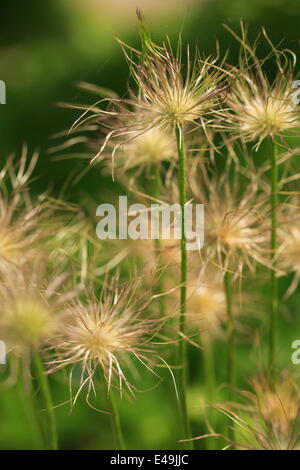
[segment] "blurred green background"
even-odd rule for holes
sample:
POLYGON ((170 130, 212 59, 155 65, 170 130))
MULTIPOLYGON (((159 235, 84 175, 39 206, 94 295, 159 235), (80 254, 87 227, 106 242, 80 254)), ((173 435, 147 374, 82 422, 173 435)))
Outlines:
MULTIPOLYGON (((115 36, 133 45, 138 45, 135 11, 136 5, 143 10, 155 40, 160 40, 166 33, 175 41, 179 31, 183 31, 183 42, 196 43, 204 53, 213 52, 217 38, 223 51, 230 47, 233 61, 239 48, 223 27, 224 22, 237 29, 241 18, 250 28, 250 36, 255 37, 261 26, 265 26, 275 45, 284 40, 284 45, 299 55, 300 2, 293 0, 77 0, 12 0, 1 3, 0 29, 0 79, 5 81, 7 88, 7 105, 0 105, 0 154, 3 163, 10 152, 18 153, 25 141, 31 151, 39 148, 41 156, 36 172, 41 176, 39 185, 54 184, 54 191, 59 191, 74 167, 74 160, 55 162, 47 150, 58 142, 50 136, 69 128, 79 113, 56 106, 57 102, 92 103, 94 98, 76 88, 76 81, 86 81, 113 89, 121 95, 125 93, 128 74, 127 66, 115 36)), ((129 449, 175 448, 178 437, 178 417, 175 412, 175 395, 169 375, 165 373, 166 380, 152 391, 138 394, 136 401, 122 401, 120 405, 125 435, 129 449)), ((83 397, 70 415, 68 405, 57 408, 59 434, 61 447, 70 449, 109 448, 113 445, 108 417, 95 412, 86 405, 83 397)), ((22 406, 18 390, 1 391, 0 408, 0 449, 33 449, 33 436, 29 433, 26 410, 22 406)), ((70 198, 77 201, 87 192, 101 204, 101 191, 112 184, 109 178, 104 178, 95 166, 71 191, 70 198)), ((198 385, 201 380, 201 366, 200 353, 194 350, 192 377, 193 385, 190 391, 191 412, 195 425, 192 434, 197 435, 206 432, 200 421, 201 390, 198 385)), ((285 333, 281 337, 280 359, 283 365, 289 364, 291 342, 295 339, 295 321, 299 332, 299 297, 296 293, 289 303, 294 323, 292 328, 285 326, 292 318, 282 320, 285 333)), ((258 358, 252 355, 250 345, 240 345, 239 352, 240 386, 258 358)), ((55 404, 61 404, 69 398, 66 386, 52 379, 55 404)), ((218 383, 225 381, 225 357, 217 343, 216 348, 218 383)), ((143 385, 143 389, 154 386, 151 376, 143 385)), ((75 160, 79 172, 87 162, 75 160)), ((99 397, 99 407, 104 406, 99 397)))

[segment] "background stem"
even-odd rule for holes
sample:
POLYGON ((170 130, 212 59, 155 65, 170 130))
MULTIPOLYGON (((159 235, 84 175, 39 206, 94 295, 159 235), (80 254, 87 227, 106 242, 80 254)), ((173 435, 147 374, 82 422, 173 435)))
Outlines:
MULTIPOLYGON (((227 316, 227 374, 228 394, 228 398, 230 402, 233 398, 234 394, 235 378, 235 335, 233 314, 232 305, 232 276, 230 272, 226 271, 224 275, 224 288, 226 300, 227 316)), ((234 429, 231 427, 229 427, 228 432, 228 436, 230 440, 234 441, 234 429)))
POLYGON ((231 400, 232 394, 235 383, 235 345, 234 324, 232 306, 232 277, 230 272, 226 271, 224 275, 224 288, 226 300, 227 318, 227 381, 229 389, 229 396, 231 400))
MULTIPOLYGON (((276 232, 277 228, 277 215, 276 213, 278 201, 277 189, 278 179, 277 154, 277 145, 270 139, 271 176, 271 246, 270 244, 272 265, 275 269, 275 261, 277 242, 277 236, 276 232)), ((278 284, 275 270, 271 268, 271 277, 270 281, 271 287, 271 303, 269 329, 269 367, 270 375, 272 376, 274 372, 276 353, 276 335, 277 323, 278 301, 278 284)))
POLYGON ((119 450, 125 450, 126 448, 123 436, 120 419, 114 396, 112 391, 111 390, 107 392, 107 398, 109 405, 110 409, 112 426, 114 435, 115 437, 117 448, 119 450))
POLYGON ((21 400, 26 418, 26 423, 33 440, 34 444, 35 450, 41 450, 45 449, 43 432, 37 410, 37 406, 33 392, 31 382, 26 382, 22 365, 20 367, 20 373, 17 382, 17 390, 21 400))
MULTIPOLYGON (((161 317, 165 317, 165 299, 163 295, 164 289, 164 279, 162 266, 161 261, 161 239, 155 239, 154 242, 155 255, 155 259, 157 267, 158 276, 156 294, 158 294, 159 310, 161 317)), ((153 187, 152 191, 154 199, 159 199, 161 190, 161 182, 160 169, 159 165, 156 165, 154 174, 153 179, 153 187)))
POLYGON ((210 403, 213 403, 215 396, 215 372, 214 357, 212 345, 212 340, 208 331, 204 331, 201 335, 203 347, 204 348, 202 353, 205 379, 206 400, 210 403))
POLYGON ((58 448, 57 434, 55 417, 52 400, 51 394, 48 381, 40 356, 38 352, 34 352, 33 357, 33 363, 34 365, 36 378, 40 387, 40 391, 42 395, 47 414, 48 425, 49 443, 48 445, 51 450, 57 450, 58 448))
MULTIPOLYGON (((214 353, 211 335, 209 331, 205 331, 201 333, 201 341, 203 345, 203 349, 202 353, 204 372, 205 399, 209 406, 209 421, 212 425, 213 429, 215 426, 215 410, 210 406, 215 402, 216 396, 215 364, 214 361, 214 353)), ((211 438, 206 438, 206 450, 216 450, 215 440, 211 438)))
MULTIPOLYGON (((182 422, 184 435, 184 439, 189 439, 191 435, 190 425, 188 416, 186 396, 186 390, 188 371, 187 344, 185 340, 183 340, 180 334, 185 332, 186 297, 187 265, 186 239, 185 226, 185 206, 187 197, 186 196, 186 161, 184 143, 183 129, 178 125, 175 130, 176 134, 179 168, 179 186, 180 196, 181 218, 181 277, 180 300, 179 334, 178 359, 179 368, 178 377, 178 388, 182 422)), ((193 441, 186 442, 186 446, 189 450, 193 448, 193 441)))

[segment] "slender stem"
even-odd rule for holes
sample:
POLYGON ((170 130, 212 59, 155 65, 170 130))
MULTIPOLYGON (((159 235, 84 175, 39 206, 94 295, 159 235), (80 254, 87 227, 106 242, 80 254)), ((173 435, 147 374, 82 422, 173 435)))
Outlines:
POLYGON ((45 373, 43 365, 39 354, 36 351, 33 355, 33 363, 35 368, 35 372, 36 378, 39 384, 44 403, 46 408, 48 424, 49 438, 49 448, 52 450, 58 450, 58 445, 56 423, 51 394, 49 386, 48 379, 45 373))
MULTIPOLYGON (((159 310, 161 317, 165 317, 165 300, 163 295, 164 287, 164 280, 160 257, 161 255, 161 241, 159 238, 154 240, 155 256, 158 272, 159 272, 158 277, 156 293, 159 295, 159 310)), ((153 179, 153 190, 152 188, 153 196, 157 199, 160 195, 160 184, 161 182, 159 165, 155 165, 155 173, 153 179)))
POLYGON ((22 402, 23 407, 26 418, 27 425, 29 428, 29 432, 31 433, 34 444, 36 450, 44 449, 44 439, 40 421, 37 412, 37 407, 35 402, 35 398, 33 394, 31 383, 26 383, 24 376, 23 369, 24 368, 20 367, 20 375, 17 381, 17 387, 18 393, 22 402))
POLYGON ((157 285, 156 294, 160 296, 158 297, 159 301, 159 310, 161 318, 165 317, 165 302, 163 294, 162 296, 164 289, 164 279, 160 261, 159 258, 161 246, 160 239, 156 239, 154 245, 155 245, 156 255, 157 267, 159 271, 157 285))
MULTIPOLYGON (((234 388, 235 384, 235 334, 233 314, 232 303, 232 276, 230 272, 226 271, 224 277, 224 288, 226 300, 227 316, 227 370, 228 396, 229 400, 233 399, 234 388)), ((230 427, 228 430, 228 435, 229 439, 234 440, 234 430, 230 427)))
MULTIPOLYGON (((188 371, 187 344, 182 338, 180 333, 184 334, 185 330, 186 296, 187 266, 186 236, 185 229, 185 207, 187 198, 186 193, 186 158, 185 154, 183 130, 181 126, 177 126, 175 130, 176 134, 179 168, 179 186, 180 196, 181 218, 181 278, 180 301, 179 334, 178 363, 180 367, 178 375, 178 388, 182 422, 184 435, 185 440, 191 438, 191 432, 187 408, 186 391, 188 371)), ((193 449, 193 441, 187 441, 186 445, 188 449, 193 449)))
POLYGON ((215 395, 215 375, 214 358, 212 345, 211 340, 209 333, 206 331, 202 333, 202 343, 204 348, 203 353, 203 361, 205 377, 206 400, 211 403, 214 401, 215 395))
MULTIPOLYGON (((215 373, 214 356, 214 352, 212 346, 212 340, 210 335, 208 331, 203 331, 201 336, 203 347, 202 357, 203 357, 204 376, 205 392, 205 398, 209 405, 213 403, 215 399, 215 373)), ((206 441, 206 450, 216 450, 215 439, 209 438, 206 441)), ((210 409, 209 419, 213 428, 215 423, 215 409, 210 409)))
POLYGON ((226 271, 224 277, 224 288, 226 300, 227 316, 227 380, 229 391, 229 397, 231 400, 233 393, 233 388, 235 384, 235 338, 234 323, 232 305, 232 277, 230 272, 226 271))
MULTIPOLYGON (((278 200, 277 190, 278 178, 277 155, 277 145, 272 141, 270 141, 271 174, 271 246, 270 244, 271 252, 271 259, 273 267, 275 268, 275 260, 277 241, 277 236, 276 232, 277 226, 277 217, 276 213, 278 200)), ((269 370, 272 377, 274 371, 276 355, 276 337, 277 323, 278 301, 278 287, 276 274, 274 269, 271 269, 271 304, 269 328, 269 370)))
POLYGON ((112 391, 111 390, 107 392, 107 397, 110 409, 112 426, 116 442, 117 448, 119 450, 125 450, 126 448, 122 431, 120 419, 114 396, 112 391))

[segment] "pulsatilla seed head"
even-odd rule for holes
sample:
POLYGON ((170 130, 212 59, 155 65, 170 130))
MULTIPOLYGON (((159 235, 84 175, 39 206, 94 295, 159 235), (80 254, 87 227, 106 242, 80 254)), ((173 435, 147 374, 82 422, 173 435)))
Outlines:
POLYGON ((189 180, 196 201, 205 205, 205 244, 201 252, 206 259, 213 261, 225 270, 229 269, 236 275, 241 274, 244 267, 254 270, 256 262, 269 265, 268 255, 269 225, 267 215, 269 210, 266 196, 258 188, 256 175, 249 173, 249 179, 242 184, 242 176, 237 171, 231 179, 230 168, 232 164, 229 159, 227 165, 221 176, 216 176, 216 171, 212 173, 207 171, 203 165, 191 169, 189 180))
MULTIPOLYGON (((13 269, 6 271, 6 275, 0 285, 0 324, 2 336, 7 343, 10 349, 17 357, 30 356, 32 349, 41 348, 44 342, 56 333, 64 313, 62 302, 67 294, 62 295, 58 295, 58 291, 64 286, 69 273, 56 273, 53 277, 49 277, 45 263, 41 261, 36 261, 26 265, 18 270, 13 269)), ((75 290, 68 290, 68 297, 75 295, 75 290)))
POLYGON ((135 360, 150 368, 155 352, 151 346, 151 339, 159 327, 157 321, 141 317, 147 304, 139 305, 136 299, 136 287, 128 286, 118 287, 116 277, 104 288, 98 298, 95 293, 90 291, 86 291, 86 301, 74 300, 68 306, 68 313, 60 332, 53 340, 51 345, 56 349, 55 357, 49 362, 49 373, 53 372, 69 365, 73 366, 80 365, 82 370, 80 385, 77 396, 87 383, 88 395, 94 388, 94 381, 97 370, 101 370, 109 389, 112 384, 122 391, 124 383, 132 393, 133 388, 122 369, 128 366, 132 369, 132 364, 135 360))
POLYGON ((239 396, 239 402, 231 402, 227 404, 216 404, 215 408, 221 412, 235 424, 235 438, 232 440, 213 431, 212 436, 218 437, 228 443, 228 447, 232 446, 236 449, 241 450, 298 450, 300 445, 299 420, 300 416, 299 399, 299 388, 293 376, 286 369, 279 374, 279 379, 271 383, 263 373, 250 380, 251 386, 251 391, 240 391, 239 396))
POLYGON ((274 57, 277 70, 276 77, 272 81, 264 72, 262 65, 266 60, 262 61, 258 59, 256 53, 258 38, 252 47, 248 42, 246 33, 242 25, 242 34, 241 38, 228 28, 233 35, 241 44, 240 62, 238 67, 232 67, 231 72, 232 81, 230 90, 225 98, 226 107, 223 111, 223 122, 220 127, 229 131, 246 142, 255 142, 255 149, 259 147, 262 141, 268 137, 273 139, 278 138, 282 140, 287 133, 291 134, 296 133, 300 125, 298 103, 295 94, 295 55, 289 51, 277 51, 263 29, 263 33, 272 50, 270 56, 274 57))
POLYGON ((107 147, 112 147, 112 158, 114 163, 114 157, 118 149, 124 148, 135 140, 140 139, 144 136, 150 138, 154 130, 158 132, 165 131, 173 132, 176 127, 182 127, 201 128, 206 134, 206 129, 211 125, 213 120, 212 116, 224 98, 224 94, 228 88, 225 69, 222 62, 218 64, 218 57, 201 58, 198 51, 192 61, 188 48, 186 56, 187 65, 184 69, 182 62, 182 47, 180 42, 176 55, 168 43, 160 47, 152 43, 147 45, 147 54, 132 48, 120 41, 129 65, 131 74, 136 85, 129 89, 129 97, 124 99, 117 97, 105 97, 93 106, 89 107, 83 107, 84 113, 73 125, 72 132, 81 127, 85 127, 93 123, 102 124, 105 129, 106 136, 92 162, 104 154, 107 147))

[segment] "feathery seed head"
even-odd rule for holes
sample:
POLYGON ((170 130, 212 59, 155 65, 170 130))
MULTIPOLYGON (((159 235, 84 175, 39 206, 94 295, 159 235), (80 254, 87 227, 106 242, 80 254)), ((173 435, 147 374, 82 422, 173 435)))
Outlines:
MULTIPOLYGON (((198 264, 194 253, 191 267, 188 274, 187 291, 187 304, 186 319, 190 329, 199 333, 202 342, 206 343, 217 338, 225 338, 227 315, 227 311, 226 296, 224 290, 224 273, 213 264, 198 264)), ((261 299, 252 292, 248 295, 244 291, 242 296, 240 291, 234 291, 232 297, 232 312, 234 319, 236 332, 246 340, 253 337, 253 330, 247 319, 253 320, 261 309, 261 299)), ((248 285, 244 290, 247 290, 248 285)))
POLYGON ((13 155, 9 157, 5 165, 0 172, 0 269, 2 272, 12 266, 21 266, 30 260, 32 260, 36 253, 41 251, 41 241, 46 239, 49 235, 49 231, 45 227, 51 213, 48 208, 42 195, 37 201, 33 201, 29 193, 28 187, 28 183, 37 162, 38 155, 34 154, 30 159, 28 156, 26 147, 24 147, 21 157, 18 161, 15 161, 13 155))
POLYGON ((295 380, 288 371, 282 371, 280 378, 271 385, 265 376, 261 375, 257 378, 251 379, 252 391, 240 391, 240 403, 230 402, 228 406, 220 404, 216 405, 217 409, 231 420, 235 425, 235 438, 233 441, 224 436, 215 433, 211 435, 217 436, 234 446, 235 449, 242 450, 288 450, 299 449, 300 442, 299 423, 300 414, 299 399, 299 388, 295 380))
POLYGON ((14 195, 11 200, 6 201, 0 197, 0 222, 1 226, 0 233, 0 267, 2 271, 9 265, 19 266, 30 259, 38 250, 39 241, 49 235, 43 229, 42 225, 45 220, 48 213, 41 202, 32 207, 22 207, 21 201, 16 207, 14 195))
POLYGON ((45 266, 35 264, 24 266, 17 271, 15 270, 7 271, 6 276, 1 284, 0 293, 0 299, 1 303, 0 312, 0 318, 1 334, 11 350, 18 355, 23 355, 33 347, 38 347, 48 338, 54 333, 58 325, 58 312, 62 313, 59 306, 60 302, 56 297, 51 285, 59 286, 65 277, 61 275, 57 277, 47 285, 45 266))
MULTIPOLYGON (((122 144, 122 138, 120 138, 121 145, 117 151, 113 163, 111 159, 111 155, 115 148, 116 144, 114 140, 108 142, 106 151, 103 155, 104 163, 110 172, 123 173, 134 169, 140 172, 143 170, 150 174, 153 167, 159 166, 164 162, 171 162, 176 154, 176 144, 169 132, 160 128, 154 128, 142 134, 137 132, 136 137, 132 133, 132 139, 128 140, 127 143, 122 144)), ((94 147, 98 145, 95 141, 94 147)))
POLYGON ((229 123, 227 128, 246 141, 257 141, 256 148, 258 148, 261 142, 268 137, 281 137, 286 131, 290 131, 299 127, 299 113, 293 104, 292 98, 295 91, 292 86, 292 80, 288 80, 287 76, 282 77, 281 74, 276 78, 275 85, 269 84, 266 77, 262 75, 261 80, 264 80, 264 85, 258 83, 258 78, 252 76, 251 72, 248 71, 241 75, 233 87, 227 98, 227 104, 229 108, 226 114, 229 123))
POLYGON ((298 226, 289 226, 281 235, 281 244, 278 249, 278 253, 279 263, 280 267, 288 271, 293 271, 300 274, 300 230, 298 226))
POLYGON ((295 90, 293 83, 295 79, 295 56, 289 51, 282 51, 278 52, 264 31, 264 35, 271 48, 271 55, 275 56, 277 71, 276 78, 272 82, 265 74, 262 67, 262 62, 256 57, 257 40, 253 47, 247 41, 246 33, 242 26, 242 38, 238 37, 234 32, 227 28, 241 44, 242 49, 240 63, 238 68, 232 67, 232 87, 225 100, 227 105, 223 116, 227 121, 224 127, 246 142, 255 141, 257 149, 265 138, 269 137, 273 139, 277 137, 282 138, 287 131, 291 132, 300 126, 300 114, 294 101, 293 97, 295 90))
POLYGON ((283 204, 279 207, 278 214, 278 245, 276 251, 276 266, 282 272, 279 274, 294 273, 294 277, 292 282, 287 291, 286 296, 290 295, 294 292, 298 285, 300 280, 300 245, 299 212, 299 202, 297 199, 288 204, 283 204))
POLYGON ((133 387, 128 380, 123 370, 123 366, 130 365, 136 360, 150 369, 154 352, 150 345, 151 338, 157 330, 157 321, 142 318, 141 314, 148 304, 140 305, 136 298, 135 288, 129 287, 118 287, 116 277, 108 287, 103 287, 99 300, 94 293, 87 293, 87 301, 77 299, 71 302, 68 307, 69 313, 66 317, 61 331, 53 340, 52 344, 57 352, 54 358, 50 363, 50 368, 49 372, 53 372, 66 366, 79 364, 82 369, 81 381, 77 396, 87 382, 88 386, 88 395, 94 388, 94 376, 97 370, 101 370, 107 382, 109 388, 113 382, 122 392, 123 382, 131 392, 133 387))
POLYGON ((127 103, 129 106, 135 104, 135 114, 145 128, 161 127, 173 129, 177 126, 192 123, 203 126, 208 115, 212 113, 219 104, 226 88, 224 83, 225 73, 221 66, 217 65, 217 58, 202 59, 197 52, 194 60, 191 59, 189 49, 187 49, 187 66, 185 71, 182 62, 182 47, 179 41, 177 55, 174 54, 169 43, 158 49, 148 50, 147 60, 141 62, 141 53, 121 43, 130 66, 132 74, 137 86, 137 93, 130 91, 130 98, 127 103), (135 62, 132 57, 132 52, 137 57, 135 62))
POLYGON ((206 267, 201 269, 200 274, 192 282, 191 278, 188 283, 187 292, 187 312, 186 316, 188 321, 192 327, 204 332, 208 336, 220 335, 222 331, 222 325, 226 317, 226 300, 224 292, 222 274, 220 270, 209 269, 206 267))
POLYGON ((9 365, 9 383, 14 383, 17 379, 20 372, 24 375, 25 386, 31 379, 30 368, 33 354, 38 350, 42 349, 49 342, 49 338, 56 335, 61 327, 61 322, 64 316, 64 302, 78 294, 78 288, 68 287, 67 282, 70 276, 66 271, 54 274, 49 279, 46 263, 32 259, 29 263, 17 269, 7 269, 0 285, 0 323, 1 339, 5 341, 10 360, 9 365))
POLYGON ((289 377, 284 374, 281 382, 276 382, 274 386, 270 386, 264 377, 256 378, 251 381, 261 415, 263 419, 272 429, 275 435, 278 435, 279 440, 283 439, 287 443, 286 437, 292 432, 295 421, 299 416, 300 409, 299 404, 299 392, 297 389, 297 385, 289 377))
MULTIPOLYGON (((113 148, 112 154, 113 162, 116 151, 122 147, 145 135, 151 136, 150 131, 157 130, 171 132, 176 126, 201 127, 206 133, 206 128, 211 122, 211 116, 219 105, 227 88, 225 81, 226 74, 222 64, 218 65, 218 58, 212 58, 202 59, 197 52, 194 60, 191 59, 189 49, 187 49, 187 65, 185 70, 182 63, 182 47, 180 41, 176 55, 168 42, 161 47, 157 46, 149 39, 143 43, 143 52, 138 51, 120 41, 129 65, 131 74, 135 83, 135 89, 130 89, 128 99, 122 99, 117 97, 101 99, 95 106, 83 107, 84 113, 73 125, 72 132, 79 127, 95 122, 105 124, 108 130, 104 142, 92 161, 100 157, 104 152, 110 140, 113 148), (103 109, 98 105, 108 103, 107 109, 103 109)), ((168 159, 172 156, 168 153, 168 159)))
POLYGON ((259 193, 255 175, 250 175, 251 179, 245 182, 245 187, 239 183, 241 175, 236 174, 232 177, 230 171, 230 161, 227 167, 220 176, 209 174, 203 166, 199 166, 200 174, 193 168, 189 179, 196 202, 203 203, 205 207, 205 238, 206 242, 202 250, 209 261, 213 260, 225 269, 230 269, 237 274, 241 274, 244 265, 253 270, 255 262, 267 264, 266 245, 268 241, 268 222, 266 216, 268 210, 267 199, 264 195, 259 193))
POLYGON ((50 311, 48 305, 44 302, 42 298, 35 298, 29 297, 27 293, 19 296, 6 304, 4 308, 4 319, 3 324, 4 330, 8 330, 8 336, 22 343, 34 345, 49 336, 53 331, 53 323, 50 311))

